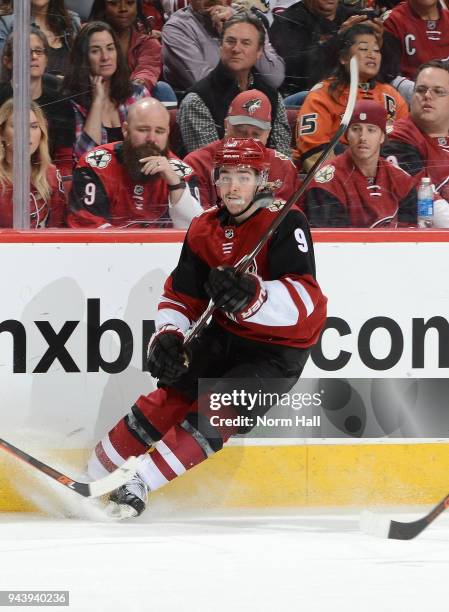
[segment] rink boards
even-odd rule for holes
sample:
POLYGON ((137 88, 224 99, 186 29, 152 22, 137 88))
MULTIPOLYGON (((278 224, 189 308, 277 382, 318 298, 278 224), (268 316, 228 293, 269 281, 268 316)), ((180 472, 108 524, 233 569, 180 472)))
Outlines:
MULTIPOLYGON (((5 232, 0 235, 2 299, 0 305, 0 370, 2 409, 1 436, 44 458, 81 466, 88 448, 128 410, 138 395, 151 391, 155 384, 143 370, 144 348, 152 331, 157 302, 166 277, 176 263, 182 240, 181 232, 69 233, 42 234, 5 232)), ((448 378, 449 311, 447 235, 443 232, 315 232, 318 280, 329 299, 329 326, 313 359, 308 362, 304 376, 320 378, 448 378), (430 329, 424 336, 419 331, 430 322, 430 329)), ((360 505, 390 503, 431 503, 446 493, 449 459, 445 441, 383 440, 286 440, 239 441, 157 494, 183 507, 199 507, 360 505)), ((28 479, 22 467, 0 457, 0 510, 31 509, 20 484, 28 479)))

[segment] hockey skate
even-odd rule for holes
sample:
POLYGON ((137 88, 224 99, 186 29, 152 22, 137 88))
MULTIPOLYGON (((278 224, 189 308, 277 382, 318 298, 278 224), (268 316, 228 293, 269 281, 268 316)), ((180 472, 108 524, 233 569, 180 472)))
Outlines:
POLYGON ((109 502, 106 508, 107 514, 112 518, 118 520, 122 520, 139 516, 145 509, 147 501, 149 489, 145 482, 136 473, 131 480, 111 493, 109 497, 109 502))

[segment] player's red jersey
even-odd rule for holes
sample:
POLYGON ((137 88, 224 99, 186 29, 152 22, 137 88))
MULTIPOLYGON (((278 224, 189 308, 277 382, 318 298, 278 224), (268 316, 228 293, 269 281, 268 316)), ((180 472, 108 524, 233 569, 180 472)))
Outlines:
POLYGON ((409 117, 396 123, 393 131, 389 136, 388 140, 382 148, 382 155, 394 164, 400 167, 410 174, 415 176, 416 183, 424 176, 429 176, 436 189, 444 198, 449 199, 449 137, 430 137, 423 133, 409 117))
MULTIPOLYGON (((48 199, 43 199, 39 194, 35 188, 31 185, 30 198, 30 228, 35 229, 50 227, 60 227, 64 225, 64 220, 66 205, 66 199, 60 173, 55 166, 50 165, 46 175, 50 190, 50 195, 48 199)), ((0 186, 0 227, 9 228, 13 227, 13 190, 12 185, 6 185, 3 191, 0 186)))
MULTIPOLYGON (((72 189, 69 197, 70 211, 67 221, 70 227, 81 227, 102 228, 111 226, 118 227, 146 226, 155 227, 168 227, 172 225, 168 211, 169 193, 167 183, 158 176, 140 184, 132 181, 122 161, 122 142, 116 142, 96 147, 82 156, 79 161, 73 175, 72 189)), ((193 188, 193 170, 169 151, 168 156, 175 172, 193 188)))
POLYGON ((402 75, 414 81, 416 70, 421 64, 434 59, 449 60, 449 11, 439 8, 439 20, 425 20, 415 13, 408 2, 403 2, 395 6, 384 23, 384 27, 400 44, 401 59, 400 63, 402 75))
MULTIPOLYGON (((213 162, 215 154, 223 144, 223 140, 218 140, 189 154, 184 158, 184 162, 192 168, 199 182, 200 196, 203 206, 214 206, 217 202, 217 191, 212 179, 213 167, 213 162)), ((267 149, 270 160, 270 167, 268 181, 272 184, 276 200, 284 202, 298 189, 300 182, 297 169, 294 163, 286 156, 272 149, 267 149)))
MULTIPOLYGON (((302 106, 299 110, 296 126, 296 141, 298 154, 302 162, 325 148, 334 135, 338 128, 348 100, 349 86, 345 88, 336 102, 329 91, 333 79, 328 79, 315 85, 307 96, 302 106)), ((390 85, 373 81, 369 83, 364 83, 359 86, 357 100, 369 100, 377 102, 387 110, 388 120, 387 132, 391 128, 393 121, 408 116, 408 105, 400 94, 390 85)), ((342 137, 341 142, 346 143, 346 138, 342 137)))
POLYGON ((372 178, 364 176, 354 163, 349 149, 321 169, 310 184, 304 198, 304 210, 312 227, 383 227, 412 226, 416 224, 417 199, 414 179, 410 175, 380 157, 376 176, 372 178))
MULTIPOLYGON (((326 307, 327 299, 323 296, 315 278, 315 266, 313 246, 307 221, 303 213, 297 208, 293 208, 268 242, 257 256, 251 270, 262 278, 268 295, 267 300, 258 311, 243 322, 237 322, 217 309, 213 315, 218 324, 233 334, 252 340, 302 348, 309 347, 316 342, 326 319, 326 307)), ((158 319, 173 322, 184 330, 204 312, 209 300, 204 287, 210 270, 221 265, 229 266, 235 264, 250 251, 272 222, 278 210, 261 209, 240 225, 235 225, 227 210, 213 207, 194 219, 186 236, 178 265, 166 282, 164 292, 159 305, 158 319)))

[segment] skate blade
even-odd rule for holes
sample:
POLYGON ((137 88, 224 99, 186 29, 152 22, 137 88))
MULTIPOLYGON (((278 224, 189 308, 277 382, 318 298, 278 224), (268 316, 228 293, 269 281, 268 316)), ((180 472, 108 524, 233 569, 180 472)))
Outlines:
POLYGON ((138 516, 137 511, 131 506, 127 504, 119 504, 113 501, 109 501, 105 509, 106 515, 112 520, 120 521, 123 520, 134 518, 138 516))

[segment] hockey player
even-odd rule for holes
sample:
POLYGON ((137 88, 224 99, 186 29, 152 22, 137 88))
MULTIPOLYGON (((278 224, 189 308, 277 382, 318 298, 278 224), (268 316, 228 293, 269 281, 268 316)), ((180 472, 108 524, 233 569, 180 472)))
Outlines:
POLYGON ((400 168, 394 166, 380 156, 380 148, 385 139, 387 116, 385 108, 376 102, 362 101, 356 103, 346 134, 349 146, 345 152, 337 156, 317 173, 304 196, 304 210, 312 227, 383 227, 416 226, 417 198, 414 178, 400 168))
POLYGON ((219 451, 231 435, 249 431, 252 427, 249 416, 263 415, 271 406, 258 404, 249 412, 240 392, 285 393, 291 388, 301 373, 312 346, 317 340, 326 318, 326 301, 316 281, 313 246, 306 218, 298 208, 292 208, 277 230, 255 259, 251 271, 236 275, 233 266, 251 250, 273 221, 276 207, 260 208, 258 201, 266 181, 268 162, 267 150, 260 142, 249 139, 228 139, 216 155, 216 182, 221 203, 193 220, 185 239, 178 265, 166 281, 156 320, 156 331, 149 345, 148 366, 150 373, 159 380, 158 388, 147 396, 140 396, 129 413, 98 443, 89 461, 89 473, 94 479, 112 470, 131 455, 140 456, 137 475, 132 481, 111 494, 111 504, 119 518, 140 514, 145 507, 147 495, 219 451), (210 297, 216 306, 211 324, 186 352, 183 347, 185 333, 206 308, 210 297), (233 405, 220 404, 218 412, 211 409, 208 399, 213 394, 233 394, 233 405), (200 398, 198 394, 198 380, 214 376, 219 382, 212 382, 200 398))
MULTIPOLYGON (((251 89, 239 93, 230 104, 225 122, 225 137, 252 138, 259 140, 266 146, 271 130, 271 104, 267 96, 262 92, 256 89, 251 89)), ((185 163, 194 170, 199 184, 201 202, 206 203, 210 206, 216 205, 217 199, 216 189, 212 179, 212 173, 215 153, 223 146, 223 140, 218 140, 188 154, 184 159, 185 163)), ((295 164, 283 154, 271 148, 267 148, 267 153, 270 157, 268 181, 272 187, 276 199, 285 202, 292 193, 297 190, 300 182, 295 164)))

